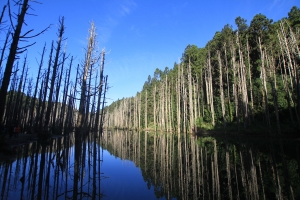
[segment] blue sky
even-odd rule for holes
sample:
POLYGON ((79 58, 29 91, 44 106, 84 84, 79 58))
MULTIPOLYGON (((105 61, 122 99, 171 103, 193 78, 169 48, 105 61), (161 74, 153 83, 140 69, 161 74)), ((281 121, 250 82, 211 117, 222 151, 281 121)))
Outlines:
MULTIPOLYGON (((286 16, 293 5, 300 7, 300 0, 106 0, 40 0, 41 4, 31 2, 32 8, 31 13, 38 16, 27 16, 26 20, 27 26, 23 30, 33 29, 36 34, 50 24, 54 24, 47 32, 40 36, 29 41, 38 42, 28 49, 28 61, 30 69, 29 73, 35 80, 37 69, 36 59, 39 60, 43 45, 47 43, 48 47, 47 56, 49 52, 49 47, 52 40, 56 41, 57 26, 59 16, 64 16, 66 29, 65 34, 67 45, 67 52, 76 57, 73 70, 75 74, 75 67, 83 58, 90 22, 94 21, 97 29, 99 46, 100 49, 105 48, 108 53, 106 57, 105 74, 107 74, 110 88, 107 95, 108 99, 108 104, 123 97, 132 97, 140 90, 150 74, 152 76, 156 68, 163 70, 167 65, 171 69, 175 63, 179 61, 185 48, 189 44, 193 44, 203 48, 207 42, 212 39, 216 31, 220 31, 227 23, 235 27, 235 18, 239 16, 247 20, 248 25, 255 14, 261 13, 276 21, 286 16)), ((0 40, 1 48, 4 38, 3 30, 0 34, 0 40)), ((1 10, 7 0, 1 0, 0 5, 1 10)), ((25 45, 30 43, 20 43, 25 45)))

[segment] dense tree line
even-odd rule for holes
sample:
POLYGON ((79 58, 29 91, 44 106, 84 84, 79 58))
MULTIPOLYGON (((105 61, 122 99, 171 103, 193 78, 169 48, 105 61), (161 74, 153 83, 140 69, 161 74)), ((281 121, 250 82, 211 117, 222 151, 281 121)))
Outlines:
POLYGON ((102 128, 104 114, 101 108, 104 106, 105 98, 105 93, 107 89, 107 76, 104 75, 105 51, 99 52, 96 34, 96 27, 92 21, 87 43, 86 51, 82 63, 74 66, 74 57, 67 53, 66 49, 65 26, 64 16, 59 18, 57 37, 56 41, 52 41, 49 46, 45 42, 38 64, 38 73, 36 79, 28 77, 29 65, 27 61, 27 54, 29 47, 35 44, 35 42, 21 47, 25 42, 31 41, 50 28, 49 26, 37 34, 31 36, 33 29, 26 31, 22 30, 28 10, 32 9, 30 4, 36 2, 31 2, 27 0, 18 0, 12 5, 8 2, 2 9, 0 20, 0 31, 8 33, 1 48, 0 67, 0 121, 2 125, 7 127, 7 130, 14 126, 20 125, 23 131, 39 133, 49 133, 53 132, 58 133, 67 133, 75 128, 78 134, 92 130, 98 130, 102 128), (76 77, 72 78, 70 72, 76 70, 76 77), (15 15, 11 10, 19 10, 15 15), (17 19, 16 23, 12 19, 17 19))
POLYGON ((262 14, 255 15, 248 26, 246 20, 241 17, 236 18, 236 30, 230 25, 226 24, 221 31, 217 31, 212 39, 203 48, 199 48, 195 45, 188 45, 185 50, 179 63, 175 63, 172 69, 166 67, 163 71, 159 69, 155 70, 153 77, 149 76, 143 87, 142 91, 138 92, 135 97, 121 99, 111 104, 107 109, 107 120, 105 126, 117 128, 152 129, 166 131, 186 132, 199 129, 217 129, 227 131, 244 131, 273 133, 292 132, 300 129, 300 91, 299 78, 300 54, 299 50, 300 32, 300 8, 293 6, 287 17, 275 22, 262 14))

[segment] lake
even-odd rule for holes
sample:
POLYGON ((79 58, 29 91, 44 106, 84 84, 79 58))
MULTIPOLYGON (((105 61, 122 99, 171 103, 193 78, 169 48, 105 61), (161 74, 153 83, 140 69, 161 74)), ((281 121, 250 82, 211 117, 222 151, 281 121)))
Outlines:
POLYGON ((8 159, 0 161, 0 199, 154 199, 300 199, 300 170, 299 141, 284 139, 260 137, 232 137, 218 136, 194 137, 184 134, 180 135, 176 134, 114 130, 104 132, 101 137, 97 134, 91 133, 78 142, 73 135, 61 138, 53 138, 50 142, 42 144, 37 142, 16 147, 8 159))

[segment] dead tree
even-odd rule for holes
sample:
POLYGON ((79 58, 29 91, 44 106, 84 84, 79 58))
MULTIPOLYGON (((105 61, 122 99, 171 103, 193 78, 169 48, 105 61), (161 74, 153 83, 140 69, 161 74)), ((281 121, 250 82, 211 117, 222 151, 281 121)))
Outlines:
POLYGON ((107 80, 108 80, 108 76, 106 74, 105 81, 105 88, 103 96, 104 95, 102 102, 101 116, 100 121, 100 133, 102 133, 102 130, 104 122, 104 106, 106 99, 105 97, 107 89, 108 89, 107 80))
POLYGON ((105 52, 103 49, 101 54, 102 54, 100 70, 100 83, 99 87, 98 96, 97 109, 96 113, 95 126, 97 132, 98 130, 100 117, 100 113, 101 97, 103 89, 104 80, 103 76, 104 66, 105 56, 105 52))
POLYGON ((33 119, 34 119, 33 115, 35 106, 37 91, 39 83, 39 81, 41 73, 41 68, 43 64, 44 55, 46 48, 46 43, 43 48, 42 54, 41 56, 41 60, 39 65, 38 76, 37 76, 35 88, 33 96, 30 107, 29 118, 29 128, 30 132, 33 124, 33 119))
MULTIPOLYGON (((2 122, 5 109, 6 101, 7 90, 10 82, 10 78, 12 73, 13 66, 18 54, 20 54, 27 50, 27 48, 31 46, 36 43, 33 43, 23 47, 18 47, 19 41, 24 40, 35 37, 39 35, 48 29, 51 26, 49 26, 44 30, 41 32, 37 34, 32 36, 27 35, 33 31, 33 29, 28 31, 22 35, 21 34, 22 27, 24 23, 24 20, 28 10, 30 7, 29 3, 28 5, 29 0, 23 0, 23 2, 19 1, 16 4, 21 6, 20 12, 17 15, 17 25, 15 26, 11 25, 14 32, 12 35, 12 39, 6 65, 4 74, 0 91, 0 97, 1 95, 0 104, 0 122, 1 120, 2 122)), ((9 0, 8 2, 8 7, 10 11, 10 9, 9 0)), ((10 18, 12 17, 10 14, 10 18)))
POLYGON ((96 40, 96 29, 94 23, 91 23, 91 27, 89 31, 88 45, 87 48, 84 62, 83 63, 83 70, 81 79, 80 100, 79 104, 78 115, 76 125, 76 135, 80 136, 82 133, 83 128, 86 116, 86 106, 87 98, 89 98, 86 94, 88 88, 87 87, 87 83, 88 73, 92 65, 94 65, 99 59, 96 55, 95 57, 97 41, 96 40))
POLYGON ((61 130, 63 127, 65 113, 67 102, 67 96, 69 88, 70 80, 70 76, 72 65, 73 60, 73 56, 72 55, 69 68, 66 70, 66 74, 64 84, 63 99, 62 104, 62 108, 60 116, 60 124, 59 126, 61 130))
MULTIPOLYGON (((44 125, 44 129, 48 129, 48 125, 49 125, 51 111, 53 106, 52 101, 53 94, 54 90, 55 82, 57 75, 57 70, 59 65, 59 61, 61 46, 61 44, 63 40, 63 36, 65 28, 64 23, 64 18, 63 16, 60 20, 59 18, 59 31, 57 43, 56 52, 54 60, 53 69, 52 75, 50 88, 48 102, 45 119, 44 125)), ((65 60, 61 61, 64 62, 64 61, 65 60)), ((58 92, 57 90, 56 92, 58 92)))
POLYGON ((52 62, 52 57, 54 46, 53 41, 52 41, 50 53, 48 65, 48 70, 47 68, 44 84, 44 90, 42 96, 41 95, 42 99, 41 99, 42 101, 41 108, 38 109, 41 109, 41 112, 38 113, 37 118, 39 121, 39 128, 41 131, 42 127, 44 118, 43 115, 44 112, 46 107, 46 100, 48 89, 48 84, 50 75, 50 71, 52 62))

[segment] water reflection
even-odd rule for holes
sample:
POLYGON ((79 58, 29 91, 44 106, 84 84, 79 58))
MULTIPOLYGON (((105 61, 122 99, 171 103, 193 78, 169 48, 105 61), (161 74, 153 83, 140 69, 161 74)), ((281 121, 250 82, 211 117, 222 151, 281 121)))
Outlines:
POLYGON ((141 169, 143 177, 149 188, 154 188, 156 198, 177 199, 300 199, 299 168, 300 164, 299 151, 299 141, 293 141, 265 138, 242 138, 208 137, 192 138, 186 135, 145 133, 136 132, 120 131, 106 131, 103 136, 103 148, 107 150, 114 155, 123 159, 131 160, 141 169))
POLYGON ((99 144, 100 139, 97 134, 91 134, 84 137, 83 141, 75 142, 74 134, 67 137, 53 139, 47 144, 43 144, 35 142, 30 144, 18 147, 10 156, 10 160, 2 161, 0 167, 0 173, 1 199, 99 199, 103 197, 100 187, 103 176, 100 172, 101 160, 101 152, 99 144))
POLYGON ((192 138, 188 135, 167 134, 121 131, 105 131, 100 139, 97 134, 91 134, 81 140, 75 139, 73 135, 63 138, 52 139, 50 144, 33 143, 20 147, 11 155, 9 160, 0 164, 0 191, 1 199, 100 199, 104 197, 108 199, 240 199, 300 199, 299 168, 300 164, 299 147, 299 141, 293 141, 265 138, 243 138, 209 137, 192 138), (119 165, 122 161, 127 160, 125 165, 119 165), (103 180, 105 174, 110 179, 103 180))

